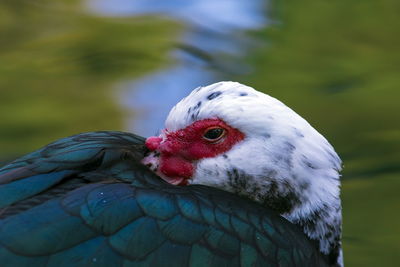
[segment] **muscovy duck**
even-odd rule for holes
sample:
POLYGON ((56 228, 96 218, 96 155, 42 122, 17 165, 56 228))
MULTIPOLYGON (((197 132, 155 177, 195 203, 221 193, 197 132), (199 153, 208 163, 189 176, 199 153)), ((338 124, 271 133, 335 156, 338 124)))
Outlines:
POLYGON ((0 169, 0 258, 3 266, 271 266, 343 266, 341 248, 341 207, 339 195, 341 161, 330 144, 302 118, 279 101, 242 84, 230 82, 221 82, 205 87, 197 88, 172 109, 166 121, 166 127, 158 137, 151 137, 146 140, 133 134, 120 132, 96 132, 80 134, 57 141, 19 159, 0 169))

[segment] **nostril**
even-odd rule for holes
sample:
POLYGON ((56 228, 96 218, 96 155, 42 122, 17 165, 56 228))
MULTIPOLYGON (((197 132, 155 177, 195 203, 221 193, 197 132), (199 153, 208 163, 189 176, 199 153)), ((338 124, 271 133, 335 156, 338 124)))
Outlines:
POLYGON ((152 137, 150 137, 146 139, 145 145, 148 149, 152 151, 156 150, 159 146, 162 140, 162 138, 154 136, 152 137))

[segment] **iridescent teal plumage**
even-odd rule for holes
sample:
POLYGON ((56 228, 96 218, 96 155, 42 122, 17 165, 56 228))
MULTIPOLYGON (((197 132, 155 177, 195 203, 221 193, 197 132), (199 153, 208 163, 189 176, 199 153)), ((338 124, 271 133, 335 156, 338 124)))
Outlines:
POLYGON ((119 132, 94 132, 74 136, 60 140, 22 158, 0 169, 0 194, 0 231, 0 258, 4 266, 196 266, 325 266, 324 260, 315 247, 300 230, 272 211, 250 201, 220 190, 203 186, 177 187, 164 182, 139 163, 145 152, 142 138, 131 134, 119 132))

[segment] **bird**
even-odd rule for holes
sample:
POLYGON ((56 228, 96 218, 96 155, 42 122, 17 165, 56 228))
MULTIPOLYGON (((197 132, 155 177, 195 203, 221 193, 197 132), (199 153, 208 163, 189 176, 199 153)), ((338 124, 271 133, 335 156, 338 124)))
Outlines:
POLYGON ((340 159, 328 141, 295 112, 278 100, 237 82, 220 82, 208 86, 198 87, 171 109, 161 134, 146 139, 132 133, 113 131, 100 131, 79 134, 61 139, 16 160, 0 169, 0 257, 3 266, 344 266, 341 246, 340 159))

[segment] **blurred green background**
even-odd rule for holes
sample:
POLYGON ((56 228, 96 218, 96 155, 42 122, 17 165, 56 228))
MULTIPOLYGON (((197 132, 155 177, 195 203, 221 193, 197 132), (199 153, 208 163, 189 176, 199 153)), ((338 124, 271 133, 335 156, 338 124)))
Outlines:
POLYGON ((185 43, 184 34, 194 24, 162 14, 107 16, 92 12, 83 1, 59 0, 1 0, 0 5, 0 161, 5 162, 42 146, 58 138, 81 132, 96 130, 129 130, 125 121, 135 113, 119 103, 120 83, 132 81, 174 65, 179 58, 171 55, 171 51, 184 51, 205 61, 204 71, 216 72, 212 79, 208 78, 202 85, 222 79, 240 81, 267 93, 281 100, 305 118, 332 143, 344 161, 342 196, 344 211, 344 258, 347 266, 397 266, 400 259, 400 216, 397 212, 400 202, 400 93, 399 89, 400 81, 400 2, 395 0, 363 0, 315 1, 273 0, 261 4, 260 11, 268 21, 264 26, 229 32, 235 43, 250 40, 255 44, 246 46, 244 55, 236 57, 220 51, 202 49, 185 43), (243 72, 223 68, 223 61, 247 66, 243 72))

